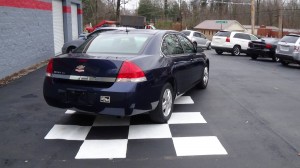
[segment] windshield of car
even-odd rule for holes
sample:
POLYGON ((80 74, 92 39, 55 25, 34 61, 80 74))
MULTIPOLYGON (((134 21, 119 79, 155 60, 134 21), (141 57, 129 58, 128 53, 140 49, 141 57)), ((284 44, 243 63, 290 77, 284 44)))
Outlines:
POLYGON ((182 31, 181 33, 185 34, 183 35, 189 36, 191 32, 189 31, 182 31))
POLYGON ((79 53, 83 52, 88 54, 91 53, 96 53, 115 54, 137 54, 141 52, 144 47, 147 43, 148 39, 150 39, 151 35, 145 34, 100 34, 100 35, 78 47, 74 52, 79 53))
POLYGON ((299 36, 287 35, 288 36, 284 36, 281 40, 281 42, 292 43, 296 43, 296 42, 299 38, 299 36))
POLYGON ((231 32, 225 31, 220 31, 216 33, 215 36, 228 37, 230 36, 231 32))

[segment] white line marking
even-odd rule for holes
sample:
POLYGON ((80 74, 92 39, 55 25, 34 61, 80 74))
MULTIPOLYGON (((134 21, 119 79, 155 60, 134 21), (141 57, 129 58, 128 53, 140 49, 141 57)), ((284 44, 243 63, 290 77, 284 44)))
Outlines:
POLYGON ((217 137, 213 136, 204 136, 202 137, 179 137, 173 138, 173 141, 175 149, 177 156, 185 156, 204 155, 227 155, 227 152, 220 142, 217 137))
POLYGON ((175 112, 177 113, 172 113, 172 115, 168 122, 168 124, 183 124, 200 123, 207 123, 203 117, 200 112, 181 112, 179 113, 175 112))
POLYGON ((126 158, 127 145, 128 141, 127 139, 121 139, 119 140, 85 140, 79 150, 75 158, 76 159, 102 159, 121 158, 126 158))
POLYGON ((175 100, 174 104, 194 104, 194 102, 190 96, 183 96, 179 97, 179 98, 175 100))
POLYGON ((152 124, 150 125, 130 125, 128 139, 147 139, 164 138, 170 138, 172 137, 169 126, 168 124, 152 124))
POLYGON ((73 140, 84 140, 89 132, 91 128, 91 126, 86 126, 68 125, 54 125, 53 127, 48 133, 45 137, 45 139, 56 139, 73 140))

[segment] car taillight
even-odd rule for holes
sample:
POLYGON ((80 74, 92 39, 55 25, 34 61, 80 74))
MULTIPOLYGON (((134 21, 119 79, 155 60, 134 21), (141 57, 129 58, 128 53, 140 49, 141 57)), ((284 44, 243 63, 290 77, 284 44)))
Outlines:
POLYGON ((53 59, 50 59, 47 66, 46 72, 46 76, 51 77, 51 76, 53 72, 53 59))
POLYGON ((230 38, 228 36, 226 39, 226 42, 230 42, 230 38))
POLYGON ((265 48, 270 49, 272 48, 272 45, 270 44, 266 44, 265 48))
POLYGON ((124 62, 121 67, 117 77, 117 82, 142 82, 147 80, 144 73, 142 69, 135 64, 129 61, 124 61, 124 62))

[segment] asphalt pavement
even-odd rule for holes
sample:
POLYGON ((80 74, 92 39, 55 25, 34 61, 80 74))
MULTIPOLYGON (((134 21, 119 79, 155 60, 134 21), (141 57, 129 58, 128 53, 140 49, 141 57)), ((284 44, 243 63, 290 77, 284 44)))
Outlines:
POLYGON ((186 168, 190 167, 229 168, 300 168, 300 78, 300 67, 296 65, 285 67, 268 59, 259 59, 254 61, 245 55, 237 56, 231 56, 230 54, 218 55, 213 50, 205 52, 211 61, 209 85, 206 90, 192 89, 176 101, 173 116, 168 124, 152 124, 146 114, 129 118, 115 118, 78 113, 48 106, 43 99, 42 88, 45 69, 44 67, 5 86, 0 89, 0 167, 26 167, 30 168, 51 167, 95 167, 150 168, 159 167, 186 168))

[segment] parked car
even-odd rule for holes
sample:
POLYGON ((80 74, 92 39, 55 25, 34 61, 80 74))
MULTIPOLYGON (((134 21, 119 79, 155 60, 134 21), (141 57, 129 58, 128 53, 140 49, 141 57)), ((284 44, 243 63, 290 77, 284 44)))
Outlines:
POLYGON ((94 32, 90 33, 87 33, 81 34, 77 40, 75 40, 65 43, 62 48, 62 52, 63 54, 71 52, 73 50, 78 47, 82 44, 88 39, 92 38, 96 36, 100 33, 108 31, 119 30, 123 30, 127 29, 130 30, 135 28, 118 27, 99 27, 101 28, 97 28, 94 32))
POLYGON ((213 36, 211 45, 212 49, 215 49, 216 53, 220 55, 224 52, 229 52, 236 56, 241 54, 239 53, 246 53, 247 51, 248 45, 251 40, 255 40, 259 39, 255 36, 254 35, 242 32, 226 31, 220 31, 213 36))
POLYGON ((284 36, 278 43, 276 51, 276 58, 277 56, 280 60, 281 64, 286 66, 287 65, 290 63, 295 63, 300 64, 300 53, 299 55, 300 49, 300 35, 294 34, 291 34, 284 36))
POLYGON ((197 31, 187 30, 182 31, 180 32, 182 33, 188 37, 193 43, 195 46, 204 48, 210 50, 211 48, 211 41, 208 39, 207 39, 205 35, 197 31))
POLYGON ((249 47, 247 50, 247 54, 250 55, 253 60, 255 60, 259 57, 263 57, 272 58, 273 61, 278 62, 279 60, 279 58, 275 56, 275 53, 279 39, 275 38, 264 38, 260 39, 249 42, 249 47))
POLYGON ((137 30, 126 31, 113 31, 102 33, 96 37, 87 41, 71 53, 61 55, 51 59, 48 64, 43 87, 43 92, 46 102, 51 106, 62 108, 73 108, 83 111, 109 115, 124 116, 129 116, 144 113, 149 113, 152 120, 159 123, 163 123, 167 122, 171 115, 173 108, 173 103, 175 98, 183 94, 194 86, 203 89, 207 88, 209 76, 209 60, 203 52, 202 47, 195 48, 191 41, 179 32, 163 30, 137 30))

